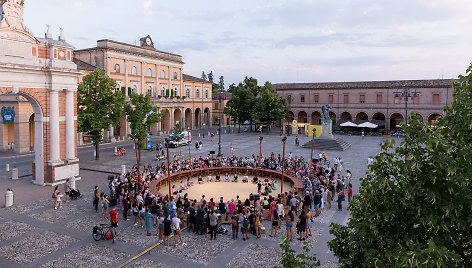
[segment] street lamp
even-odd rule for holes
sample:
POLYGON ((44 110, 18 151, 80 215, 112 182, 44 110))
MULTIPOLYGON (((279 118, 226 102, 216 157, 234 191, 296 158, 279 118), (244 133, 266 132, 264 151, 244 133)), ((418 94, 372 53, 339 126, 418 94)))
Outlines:
POLYGON ((221 94, 218 95, 219 103, 219 111, 220 115, 216 118, 219 120, 218 135, 219 133, 218 150, 218 155, 216 156, 220 157, 221 155, 221 128, 222 112, 222 108, 221 104, 222 96, 221 94))
POLYGON ((313 128, 312 131, 312 140, 311 155, 311 160, 310 160, 313 166, 313 155, 314 143, 314 139, 316 131, 316 128, 313 128))
POLYGON ((263 139, 262 134, 262 126, 260 126, 260 157, 262 160, 262 143, 263 139))
POLYGON ((285 156, 285 146, 287 138, 285 135, 282 139, 283 145, 283 152, 282 169, 282 175, 281 190, 281 194, 283 194, 284 177, 284 172, 285 156))
POLYGON ((171 196, 171 184, 170 173, 170 169, 169 152, 169 139, 167 138, 165 138, 166 147, 167 151, 167 173, 169 193, 169 201, 171 196))
POLYGON ((419 96, 420 93, 416 91, 416 89, 415 88, 414 92, 410 92, 410 89, 408 88, 404 88, 402 91, 398 91, 394 92, 395 97, 400 99, 401 100, 405 100, 405 124, 408 124, 408 100, 413 98, 419 96))
POLYGON ((132 132, 134 143, 135 151, 137 164, 138 178, 138 184, 142 183, 141 182, 141 176, 139 168, 140 165, 138 155, 138 150, 136 142, 136 133, 134 131, 132 132))

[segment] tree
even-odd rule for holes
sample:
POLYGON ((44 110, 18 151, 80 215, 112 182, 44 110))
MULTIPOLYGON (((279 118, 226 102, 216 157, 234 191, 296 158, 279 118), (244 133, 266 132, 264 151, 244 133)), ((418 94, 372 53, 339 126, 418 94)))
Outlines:
POLYGON ((115 127, 119 125, 120 120, 123 115, 124 97, 121 92, 113 92, 116 86, 116 82, 105 74, 103 70, 97 68, 92 72, 83 77, 82 81, 78 86, 77 98, 78 120, 78 131, 86 133, 91 136, 91 140, 95 147, 96 159, 99 160, 99 146, 102 136, 102 129, 109 129, 110 125, 115 127))
POLYGON ((132 104, 126 103, 125 108, 125 112, 128 118, 127 119, 130 123, 130 127, 134 134, 129 136, 138 140, 137 147, 139 154, 138 161, 140 160, 141 150, 142 144, 148 135, 150 126, 155 123, 160 122, 165 113, 165 109, 159 113, 157 107, 151 104, 151 99, 149 95, 136 94, 132 94, 130 98, 132 104))
POLYGON ((201 79, 206 80, 208 79, 207 76, 203 70, 202 72, 201 79))
POLYGON ((422 122, 415 114, 408 125, 402 124, 406 138, 397 148, 393 139, 381 143, 381 151, 376 157, 365 178, 361 179, 359 195, 354 197, 350 204, 351 218, 347 226, 332 224, 330 232, 336 237, 328 243, 329 247, 339 259, 340 263, 346 267, 375 266, 417 267, 421 266, 436 267, 472 267, 472 231, 472 219, 471 215, 472 207, 471 181, 472 167, 470 162, 472 151, 472 64, 467 70, 467 76, 459 76, 459 82, 453 82, 454 89, 452 106, 445 108, 445 117, 437 121, 432 125, 422 122))
POLYGON ((228 101, 223 111, 223 113, 230 116, 239 123, 239 133, 240 131, 240 124, 248 120, 252 120, 254 116, 255 109, 256 103, 256 99, 249 88, 245 87, 241 82, 234 90, 232 94, 232 98, 228 101))
POLYGON ((259 93, 259 98, 257 99, 257 103, 256 118, 263 123, 267 124, 267 133, 269 133, 269 127, 271 122, 287 117, 289 110, 285 98, 278 96, 276 90, 272 86, 270 82, 266 82, 263 87, 260 88, 259 93))
POLYGON ((232 93, 235 88, 236 87, 234 83, 232 83, 228 88, 227 92, 232 93))
POLYGON ((218 89, 221 93, 222 92, 225 90, 224 81, 224 76, 220 76, 218 85, 218 89))
POLYGON ((208 75, 208 82, 213 83, 214 82, 213 78, 214 80, 213 76, 213 72, 211 71, 208 75))
MULTIPOLYGON (((180 122, 178 122, 175 126, 172 134, 172 138, 175 144, 181 141, 184 137, 183 131, 182 130, 182 126, 180 122)), ((181 152, 180 148, 179 151, 179 156, 182 155, 181 152)))
POLYGON ((295 250, 292 249, 290 245, 290 241, 285 238, 287 237, 282 237, 283 241, 280 245, 282 252, 281 265, 274 268, 292 268, 307 267, 311 267, 309 268, 320 266, 320 262, 314 255, 310 257, 310 249, 308 245, 308 242, 304 241, 303 244, 303 252, 296 254, 295 250))

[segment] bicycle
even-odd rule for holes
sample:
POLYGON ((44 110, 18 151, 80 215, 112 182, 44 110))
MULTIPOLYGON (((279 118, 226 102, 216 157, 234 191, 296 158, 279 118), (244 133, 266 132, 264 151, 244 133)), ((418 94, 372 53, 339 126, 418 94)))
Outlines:
POLYGON ((93 229, 93 233, 92 235, 94 240, 97 241, 109 239, 112 239, 113 243, 115 242, 115 236, 113 233, 112 228, 110 225, 104 224, 100 224, 100 226, 94 226, 93 229), (107 227, 108 229, 105 233, 104 231, 107 227))

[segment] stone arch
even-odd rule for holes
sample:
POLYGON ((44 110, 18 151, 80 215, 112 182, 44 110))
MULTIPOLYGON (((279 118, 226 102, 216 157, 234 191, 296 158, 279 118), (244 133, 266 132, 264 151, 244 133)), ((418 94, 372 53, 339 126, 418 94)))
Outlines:
POLYGON ((332 121, 332 124, 335 125, 336 125, 337 120, 336 113, 335 113, 331 111, 329 113, 329 117, 332 121))
POLYGON ((293 112, 291 111, 289 111, 288 116, 287 118, 286 116, 286 119, 287 123, 291 124, 291 123, 294 119, 295 117, 293 112))
POLYGON ((362 121, 366 120, 370 120, 368 118, 368 115, 364 112, 359 112, 356 116, 356 120, 364 120, 362 121))
POLYGON ((200 128, 201 126, 201 110, 202 109, 199 108, 195 109, 194 126, 194 128, 200 128))
POLYGON ((304 111, 300 111, 298 114, 297 121, 300 123, 308 123, 307 113, 304 111))
POLYGON ((193 127, 192 122, 192 113, 190 108, 186 108, 188 109, 185 109, 185 124, 187 128, 191 128, 193 127))
POLYGON ((210 125, 210 110, 207 106, 204 110, 204 119, 205 125, 206 127, 210 125))
POLYGON ((34 151, 35 135, 35 123, 34 121, 35 115, 33 112, 29 118, 28 122, 29 128, 29 143, 30 151, 34 151))
POLYGON ((435 113, 431 114, 428 118, 428 123, 430 124, 434 124, 437 120, 438 117, 442 118, 442 115, 435 113))
POLYGON ((378 113, 374 113, 372 117, 372 122, 378 125, 381 127, 385 126, 386 119, 385 115, 381 112, 376 112, 378 113))
POLYGON ((165 131, 171 131, 171 112, 167 109, 163 109, 165 112, 162 121, 162 130, 165 131))
POLYGON ((352 115, 348 112, 343 112, 342 114, 341 112, 340 119, 340 120, 345 121, 352 121, 352 115))
POLYGON ((311 114, 311 124, 314 125, 319 125, 320 123, 321 117, 321 113, 317 111, 316 111, 311 114))
POLYGON ((182 113, 180 109, 175 109, 174 112, 174 116, 173 118, 174 120, 173 124, 174 128, 175 126, 178 122, 180 122, 182 127, 183 127, 183 123, 181 117, 182 119, 182 113))
POLYGON ((390 129, 394 130, 395 129, 396 129, 399 124, 403 122, 404 122, 404 118, 402 114, 398 113, 393 113, 390 117, 390 129))

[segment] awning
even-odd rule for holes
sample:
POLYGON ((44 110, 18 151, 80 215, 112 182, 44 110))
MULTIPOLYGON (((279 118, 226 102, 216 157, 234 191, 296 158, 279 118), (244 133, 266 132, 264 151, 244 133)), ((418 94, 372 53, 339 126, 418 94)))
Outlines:
POLYGON ((358 126, 358 127, 365 128, 377 128, 378 126, 378 125, 368 122, 364 122, 366 123, 363 123, 359 125, 358 126))
POLYGON ((345 122, 339 125, 342 127, 357 127, 359 126, 349 121, 347 122, 345 122))

